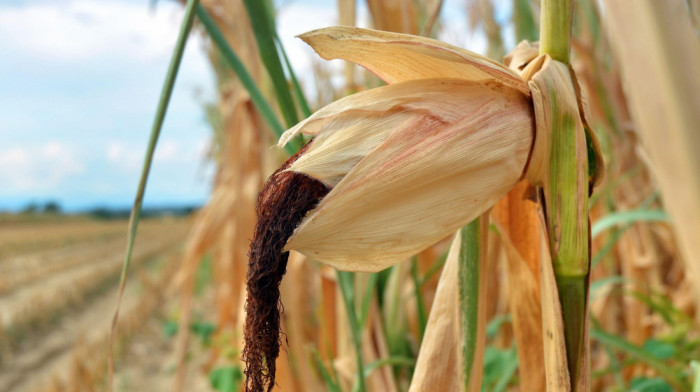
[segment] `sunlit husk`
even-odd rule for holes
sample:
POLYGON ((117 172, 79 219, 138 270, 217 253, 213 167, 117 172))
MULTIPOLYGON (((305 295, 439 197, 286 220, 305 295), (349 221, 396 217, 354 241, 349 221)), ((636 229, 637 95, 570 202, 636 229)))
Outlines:
POLYGON ((458 265, 461 242, 461 236, 458 232, 453 241, 441 276, 420 350, 409 392, 436 391, 465 391, 465 382, 462 366, 463 359, 462 348, 463 336, 460 324, 460 316, 458 278, 458 265))
POLYGON ((502 199, 497 203, 492 212, 492 221, 498 229, 500 241, 505 251, 508 301, 513 321, 513 329, 520 369, 520 386, 523 391, 541 391, 545 389, 545 383, 540 279, 540 249, 539 244, 541 230, 535 203, 526 199, 532 185, 523 180, 502 199))
POLYGON ((470 115, 499 94, 508 95, 510 99, 519 100, 520 93, 507 89, 499 89, 460 79, 425 79, 398 83, 358 93, 339 100, 321 109, 308 118, 286 132, 280 139, 280 147, 300 133, 317 136, 307 151, 288 170, 304 172, 334 187, 365 156, 387 140, 389 135, 410 132, 417 132, 419 128, 426 134, 470 115))
MULTIPOLYGON (((422 115, 414 126, 379 131, 387 134, 377 148, 365 140, 376 121, 343 103, 344 110, 319 133, 316 148, 309 151, 309 160, 314 160, 314 150, 321 151, 339 150, 335 143, 350 143, 358 152, 350 155, 364 155, 320 203, 317 208, 309 212, 288 242, 286 248, 297 250, 339 269, 359 271, 377 271, 404 260, 452 233, 491 206, 521 178, 531 146, 534 125, 529 100, 518 92, 503 86, 455 81, 459 87, 416 105, 419 110, 387 110, 384 117, 422 115)), ((382 98, 392 103, 400 99, 396 94, 380 93, 376 104, 361 95, 355 100, 360 108, 370 105, 382 106, 382 98)), ((389 91, 405 87, 399 84, 383 88, 389 91)), ((425 82, 415 81, 417 89, 425 82)), ((332 165, 335 158, 327 154, 332 165)))
POLYGON ((476 81, 491 81, 511 87, 527 95, 529 91, 524 81, 516 74, 505 66, 486 57, 436 40, 403 34, 348 27, 331 27, 308 32, 299 37, 306 42, 324 59, 343 59, 351 61, 368 69, 388 83, 394 83, 410 80, 436 78, 455 78, 476 81))

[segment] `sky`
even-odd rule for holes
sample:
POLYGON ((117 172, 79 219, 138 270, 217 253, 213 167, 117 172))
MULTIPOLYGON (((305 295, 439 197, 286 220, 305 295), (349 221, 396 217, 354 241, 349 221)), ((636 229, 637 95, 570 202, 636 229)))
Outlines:
MULTIPOLYGON (((131 206, 134 197, 157 102, 184 11, 178 2, 159 0, 156 9, 150 7, 151 0, 3 0, 0 4, 0 110, 0 210, 18 210, 30 203, 57 201, 66 211, 77 211, 102 206, 122 208, 131 206)), ((205 44, 201 35, 193 34, 189 39, 156 152, 144 202, 148 206, 199 204, 206 202, 214 166, 206 159, 211 132, 204 115, 203 104, 217 100, 213 75, 204 51, 205 44)), ((306 31, 336 24, 335 1, 307 0, 284 0, 279 7, 278 30, 298 76, 307 74, 314 52, 294 36, 306 31)), ((463 1, 446 1, 443 13, 448 28, 440 36, 445 41, 480 52, 486 47, 483 36, 466 34, 463 1)), ((358 12, 359 25, 367 26, 367 12, 361 0, 358 12)))

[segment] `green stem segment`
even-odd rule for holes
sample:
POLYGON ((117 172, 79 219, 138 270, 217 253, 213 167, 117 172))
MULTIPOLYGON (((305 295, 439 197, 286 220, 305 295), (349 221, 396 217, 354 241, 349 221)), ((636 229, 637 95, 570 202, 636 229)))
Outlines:
POLYGON ((543 0, 541 4, 540 35, 540 53, 544 54, 548 54, 554 59, 566 64, 568 64, 570 59, 569 55, 573 10, 573 0, 543 0))
POLYGON ((459 300, 462 332, 464 337, 463 348, 463 372, 465 383, 465 389, 469 391, 480 390, 483 359, 483 348, 485 336, 485 280, 483 275, 485 263, 487 231, 488 227, 488 215, 484 214, 460 230, 461 239, 458 269, 459 300))
POLYGON ((200 0, 188 0, 185 12, 177 40, 162 89, 152 127, 138 187, 130 217, 125 258, 121 272, 117 304, 113 318, 110 332, 109 353, 109 389, 112 390, 113 384, 113 345, 114 335, 119 314, 120 305, 126 282, 126 277, 130 263, 138 225, 141 215, 143 198, 156 146, 166 113, 186 44, 187 38, 192 27, 195 15, 195 10, 200 0))
POLYGON ((587 286, 587 277, 573 276, 556 276, 560 302, 561 302, 568 367, 572 384, 572 390, 577 390, 578 381, 580 377, 582 355, 584 344, 585 328, 586 324, 587 300, 588 289, 587 286))
MULTIPOLYGON (((573 117, 579 115, 578 110, 572 113, 563 108, 553 107, 548 183, 545 188, 548 234, 552 259, 561 306, 568 367, 572 390, 576 392, 581 384, 584 348, 588 344, 585 340, 588 288, 588 274, 590 269, 588 206, 588 165, 584 134, 577 125, 579 120, 573 117)), ((543 0, 541 6, 540 37, 540 52, 568 66, 573 8, 573 0, 543 0)), ((563 102, 553 98, 555 105, 563 102)))

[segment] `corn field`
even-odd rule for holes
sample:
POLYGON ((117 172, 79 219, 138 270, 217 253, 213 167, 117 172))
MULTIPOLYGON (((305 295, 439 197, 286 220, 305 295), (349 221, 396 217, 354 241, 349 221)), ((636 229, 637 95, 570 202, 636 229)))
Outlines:
MULTIPOLYGON (((694 0, 641 1, 598 0, 465 0, 465 28, 487 42, 481 54, 442 41, 447 16, 443 0, 336 0, 338 20, 297 37, 314 50, 313 75, 298 75, 278 33, 275 2, 250 0, 181 0, 185 13, 155 117, 127 235, 127 247, 116 297, 128 299, 118 306, 109 334, 83 348, 82 358, 104 358, 100 361, 76 360, 72 373, 53 383, 52 390, 135 390, 123 381, 147 371, 128 365, 141 327, 128 321, 149 318, 158 310, 171 316, 164 323, 168 368, 163 382, 136 386, 150 390, 390 392, 409 391, 700 391, 700 152, 700 3, 694 0), (150 167, 168 105, 188 35, 203 34, 219 98, 204 108, 212 133, 215 174, 208 202, 189 220, 185 236, 182 221, 168 223, 167 236, 158 236, 150 219, 138 225, 150 167), (136 305, 129 291, 135 277, 126 278, 131 262, 171 245, 181 241, 182 252, 145 286, 148 300, 136 305), (368 21, 360 20, 358 9, 367 9, 368 21), (328 64, 334 59, 345 60, 340 68, 328 64)), ((118 265, 104 258, 103 269, 92 268, 73 299, 46 295, 36 307, 54 309, 71 307, 90 282, 118 274, 118 265)), ((0 275, 0 294, 80 262, 60 257, 46 269, 0 275)), ((40 322, 35 312, 18 308, 13 316, 17 326, 40 322)), ((111 226, 102 228, 108 241, 125 239, 111 226)), ((0 337, 20 338, 16 329, 0 329, 0 337)), ((16 350, 0 340, 0 354, 16 350)), ((153 347, 153 338, 141 337, 142 347, 153 347)))

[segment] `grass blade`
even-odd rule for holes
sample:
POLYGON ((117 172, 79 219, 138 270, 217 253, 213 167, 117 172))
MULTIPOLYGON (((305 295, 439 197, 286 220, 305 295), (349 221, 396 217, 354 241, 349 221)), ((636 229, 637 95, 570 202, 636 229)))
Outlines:
POLYGON ((296 110, 279 56, 274 39, 276 35, 271 15, 268 9, 267 2, 259 0, 244 0, 244 4, 248 13, 251 24, 261 57, 271 79, 279 105, 288 127, 291 127, 298 122, 298 118, 296 110))
MULTIPOLYGON (((285 130, 272 109, 257 86, 243 63, 226 41, 220 30, 212 19, 203 7, 197 6, 197 17, 204 26, 213 42, 219 50, 224 58, 239 78, 241 82, 250 95, 253 103, 278 139, 285 130)), ((296 149, 293 145, 289 144, 284 148, 290 155, 296 152, 296 149)))
POLYGON ((359 325, 364 326, 367 321, 368 316, 372 298, 376 287, 379 276, 379 273, 370 273, 368 279, 366 291, 362 303, 361 314, 359 318, 359 325))
POLYGON ((668 222, 670 219, 665 211, 657 210, 634 210, 615 213, 612 213, 598 220, 593 226, 591 230, 591 236, 594 237, 607 229, 618 225, 644 221, 649 222, 668 222))
POLYGON ((485 340, 485 308, 486 280, 484 275, 486 258, 486 249, 489 217, 487 213, 470 223, 461 230, 462 241, 460 248, 458 275, 459 297, 462 331, 464 338, 462 349, 463 353, 463 371, 466 391, 480 391, 483 366, 483 359, 485 340))
POLYGON ((596 340, 602 344, 616 349, 623 352, 632 357, 643 362, 657 372, 662 377, 672 385, 679 391, 690 391, 691 389, 685 380, 680 379, 673 370, 655 357, 650 353, 642 348, 634 345, 614 335, 605 332, 597 328, 590 329, 590 337, 596 340))
POLYGON ((113 374, 114 370, 113 351, 113 342, 122 298, 126 282, 126 278, 131 259, 136 234, 141 214, 143 198, 156 146, 166 113, 186 44, 187 38, 191 29, 199 0, 188 0, 185 12, 177 40, 162 89, 152 127, 138 187, 129 222, 125 260, 121 271, 117 303, 110 330, 108 368, 109 376, 109 391, 113 389, 113 374))
POLYGON ((277 35, 275 39, 278 46, 279 51, 281 54, 283 59, 294 89, 295 96, 298 104, 304 117, 309 117, 312 113, 312 112, 304 95, 303 91, 293 70, 293 68, 285 51, 281 41, 277 35))
POLYGON ((368 379, 372 372, 381 367, 387 365, 395 365, 407 367, 414 367, 416 362, 414 358, 398 356, 392 356, 392 357, 380 359, 369 363, 365 368, 364 377, 368 379))
POLYGON ((515 0, 513 3, 513 20, 516 42, 523 40, 527 40, 531 42, 537 41, 539 36, 538 27, 531 6, 531 2, 528 0, 515 0))
POLYGON ((330 373, 324 364, 319 354, 314 349, 313 356, 322 378, 325 382, 328 388, 328 391, 333 392, 341 392, 341 390, 337 383, 334 381, 330 373))
POLYGON ((425 334, 425 330, 427 325, 427 311, 426 311, 421 290, 420 278, 418 277, 417 262, 416 257, 411 262, 411 272, 414 288, 416 300, 418 320, 419 324, 420 338, 421 342, 425 334))
POLYGON ((337 276, 345 306, 352 337, 352 340, 356 355, 357 377, 356 383, 353 391, 365 392, 367 390, 365 384, 363 359, 361 347, 361 331, 362 327, 359 323, 355 308, 354 273, 343 271, 337 271, 337 276))

